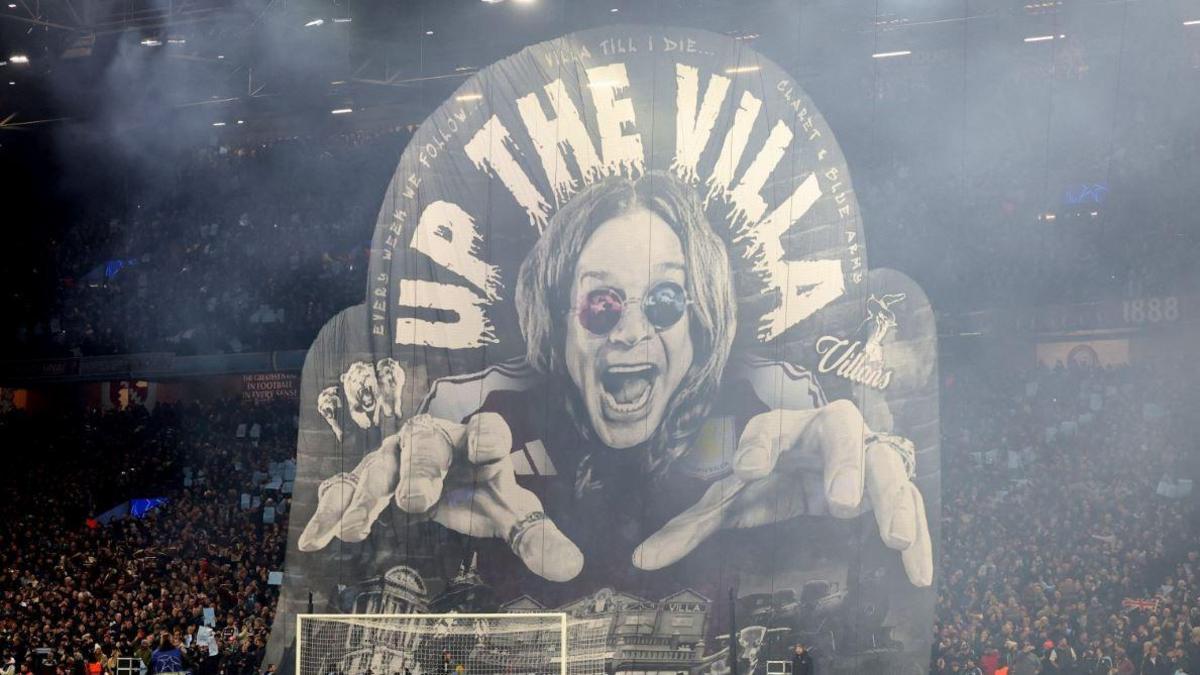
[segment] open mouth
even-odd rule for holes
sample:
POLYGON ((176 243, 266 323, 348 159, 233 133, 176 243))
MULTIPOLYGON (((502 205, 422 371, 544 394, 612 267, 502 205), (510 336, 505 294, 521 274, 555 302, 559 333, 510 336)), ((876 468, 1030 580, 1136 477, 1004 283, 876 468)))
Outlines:
POLYGON ((601 373, 602 398, 609 416, 623 417, 638 413, 646 408, 652 396, 655 381, 658 374, 658 368, 650 364, 610 366, 601 373))
POLYGON ((374 392, 370 390, 364 389, 360 391, 360 401, 364 409, 369 410, 373 408, 375 404, 375 399, 374 392))

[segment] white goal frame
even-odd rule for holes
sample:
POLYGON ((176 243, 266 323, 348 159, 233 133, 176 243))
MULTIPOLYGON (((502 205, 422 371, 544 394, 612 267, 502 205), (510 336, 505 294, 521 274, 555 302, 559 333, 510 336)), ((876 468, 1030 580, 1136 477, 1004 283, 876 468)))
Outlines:
POLYGON ((543 619, 556 618, 559 623, 560 650, 559 661, 559 675, 568 675, 568 635, 569 617, 566 612, 511 612, 507 613, 415 613, 393 614, 313 614, 297 613, 295 635, 295 675, 302 675, 303 631, 306 620, 349 622, 360 619, 372 622, 394 620, 398 622, 411 621, 435 621, 441 619, 466 620, 481 619, 543 619))

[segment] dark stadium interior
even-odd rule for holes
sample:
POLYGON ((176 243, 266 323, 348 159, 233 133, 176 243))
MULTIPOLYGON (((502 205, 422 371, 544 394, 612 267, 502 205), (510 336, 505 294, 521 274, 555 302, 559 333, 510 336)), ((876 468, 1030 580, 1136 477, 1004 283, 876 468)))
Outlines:
POLYGON ((775 62, 804 88, 834 132, 852 174, 871 267, 903 271, 925 291, 936 316, 941 417, 934 618, 929 673, 1200 674, 1200 543, 1198 409, 1200 309, 1200 4, 1193 0, 124 0, 0 0, 0 168, 6 241, 0 252, 0 447, 8 457, 0 481, 0 674, 115 675, 162 672, 152 654, 179 647, 186 668, 203 675, 265 673, 283 657, 268 650, 288 547, 302 405, 301 366, 326 322, 366 298, 376 221, 402 152, 427 117, 479 71, 533 44, 589 28, 641 24, 704 30, 731 37, 775 62), (149 498, 166 500, 140 515, 109 510, 149 498))

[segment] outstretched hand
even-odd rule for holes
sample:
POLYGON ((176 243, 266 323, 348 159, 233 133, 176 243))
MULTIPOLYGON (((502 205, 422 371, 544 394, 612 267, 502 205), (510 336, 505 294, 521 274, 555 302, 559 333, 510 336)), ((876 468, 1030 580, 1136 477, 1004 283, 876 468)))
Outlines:
POLYGON ((712 484, 697 503, 671 520, 636 549, 633 563, 641 569, 656 570, 677 562, 721 529, 757 527, 803 515, 829 515, 848 519, 873 508, 880 536, 888 547, 899 551, 910 582, 918 586, 930 586, 933 572, 932 548, 923 497, 911 480, 904 455, 914 453, 911 443, 899 437, 871 433, 856 405, 844 400, 811 410, 775 409, 752 418, 743 431, 733 461, 733 474, 712 484))
POLYGON ((422 414, 408 420, 398 433, 385 439, 380 448, 366 455, 353 471, 332 476, 318 490, 319 504, 299 540, 300 551, 321 550, 335 537, 350 543, 363 541, 382 512, 392 500, 405 512, 424 515, 449 528, 472 537, 504 538, 531 571, 551 581, 567 581, 581 572, 584 560, 578 548, 546 517, 539 497, 517 484, 510 456, 512 434, 503 419, 495 413, 478 413, 464 425, 422 414))
MULTIPOLYGON (((721 529, 757 527, 803 515, 829 515, 847 519, 873 509, 881 538, 888 547, 900 551, 905 570, 913 584, 926 587, 932 582, 932 550, 922 495, 911 481, 903 454, 913 450, 906 439, 870 433, 857 408, 847 400, 808 410, 777 409, 751 418, 740 439, 731 475, 712 484, 700 500, 643 542, 634 552, 633 565, 650 571, 674 564, 721 529)), ((424 515, 467 536, 503 538, 532 572, 552 581, 567 581, 582 571, 583 555, 545 514, 539 497, 517 484, 509 454, 513 438, 506 422, 496 413, 479 413, 464 425, 424 415, 412 418, 349 472, 335 475, 320 485, 318 507, 298 541, 302 551, 321 550, 335 538, 354 543, 364 540, 383 510, 393 501, 405 512, 424 515)))

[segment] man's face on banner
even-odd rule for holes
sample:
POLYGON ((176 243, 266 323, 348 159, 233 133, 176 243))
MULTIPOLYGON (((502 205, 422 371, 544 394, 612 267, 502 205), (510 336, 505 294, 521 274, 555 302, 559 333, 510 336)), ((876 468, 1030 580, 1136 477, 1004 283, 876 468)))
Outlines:
POLYGON ((683 296, 688 281, 682 244, 670 226, 652 211, 638 209, 613 218, 598 227, 583 248, 576 264, 571 294, 575 304, 567 321, 565 355, 568 372, 579 392, 598 438, 609 447, 623 449, 644 443, 661 424, 667 404, 694 360, 689 316, 683 296))

